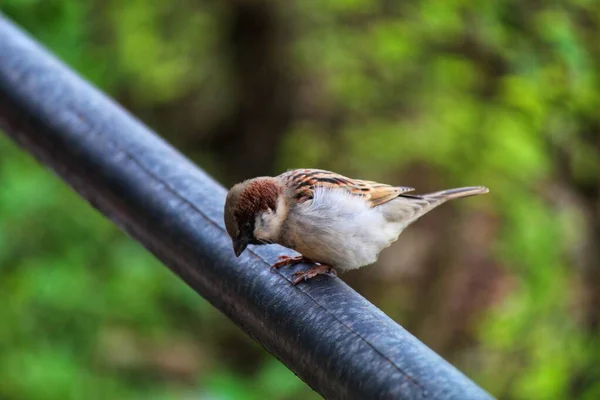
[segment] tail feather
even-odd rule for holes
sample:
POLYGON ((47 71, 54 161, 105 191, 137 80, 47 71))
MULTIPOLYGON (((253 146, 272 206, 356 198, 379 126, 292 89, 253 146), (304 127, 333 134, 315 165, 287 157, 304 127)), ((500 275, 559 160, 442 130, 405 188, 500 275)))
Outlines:
POLYGON ((398 196, 398 200, 391 203, 387 210, 387 219, 394 221, 399 221, 403 222, 403 229, 422 216, 438 206, 449 200, 483 194, 490 192, 486 187, 478 186, 476 187, 467 187, 450 189, 432 193, 420 195, 413 195, 404 193, 398 196))
POLYGON ((422 198, 428 199, 444 201, 477 195, 482 194, 488 193, 489 191, 486 187, 480 186, 476 186, 472 187, 465 187, 445 190, 427 194, 421 195, 422 198))

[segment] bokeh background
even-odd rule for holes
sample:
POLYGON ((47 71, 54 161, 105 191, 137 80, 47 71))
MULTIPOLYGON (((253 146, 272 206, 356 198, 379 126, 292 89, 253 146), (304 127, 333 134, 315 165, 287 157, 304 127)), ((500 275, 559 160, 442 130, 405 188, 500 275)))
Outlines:
MULTIPOLYGON (((487 185, 492 194, 445 205, 411 226, 375 266, 343 275, 345 281, 494 395, 504 399, 600 399, 600 2, 596 0, 406 0, 173 1, 161 0, 1 0, 0 8, 81 74, 104 90, 227 186, 241 179, 297 167, 319 167, 353 176, 415 187, 422 192, 464 185, 487 185)), ((312 399, 317 395, 55 177, 0 134, 0 399, 312 399)))

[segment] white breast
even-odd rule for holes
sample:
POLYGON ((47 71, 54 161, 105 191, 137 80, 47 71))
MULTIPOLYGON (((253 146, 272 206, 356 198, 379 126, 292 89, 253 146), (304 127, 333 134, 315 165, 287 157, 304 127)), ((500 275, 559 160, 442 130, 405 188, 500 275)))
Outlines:
POLYGON ((294 249, 309 259, 329 265, 343 271, 354 269, 375 262, 380 252, 396 240, 406 224, 395 222, 391 222, 386 219, 379 208, 372 208, 359 196, 351 195, 344 190, 323 188, 318 188, 312 201, 296 205, 290 212, 283 228, 282 237, 286 241, 281 244, 294 249))

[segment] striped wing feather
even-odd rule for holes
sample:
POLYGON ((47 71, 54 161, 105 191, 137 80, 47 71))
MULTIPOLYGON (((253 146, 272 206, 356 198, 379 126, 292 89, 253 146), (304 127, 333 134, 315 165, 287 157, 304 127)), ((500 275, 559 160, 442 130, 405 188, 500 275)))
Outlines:
POLYGON ((296 188, 296 198, 301 202, 309 200, 313 198, 315 189, 319 187, 330 188, 341 188, 346 190, 353 195, 364 197, 371 207, 375 207, 385 203, 393 199, 406 192, 414 190, 413 188, 392 186, 371 181, 352 179, 329 171, 313 169, 300 169, 288 171, 279 176, 287 180, 296 188))

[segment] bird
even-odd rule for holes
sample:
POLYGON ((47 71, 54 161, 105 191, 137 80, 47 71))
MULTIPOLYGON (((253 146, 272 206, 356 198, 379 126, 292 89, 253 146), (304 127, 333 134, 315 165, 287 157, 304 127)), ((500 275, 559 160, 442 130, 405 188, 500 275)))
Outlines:
POLYGON ((417 195, 411 193, 415 188, 389 185, 366 180, 354 179, 329 171, 318 169, 293 169, 276 176, 263 176, 245 180, 232 186, 227 194, 224 209, 224 221, 227 232, 231 239, 235 256, 239 257, 249 244, 258 245, 278 244, 296 251, 301 256, 291 257, 282 254, 271 267, 275 269, 299 263, 315 264, 311 269, 294 273, 292 283, 296 285, 320 275, 336 276, 341 273, 372 264, 377 260, 380 252, 396 241, 404 229, 416 220, 436 207, 449 200, 489 193, 488 188, 481 186, 464 187, 417 195))

